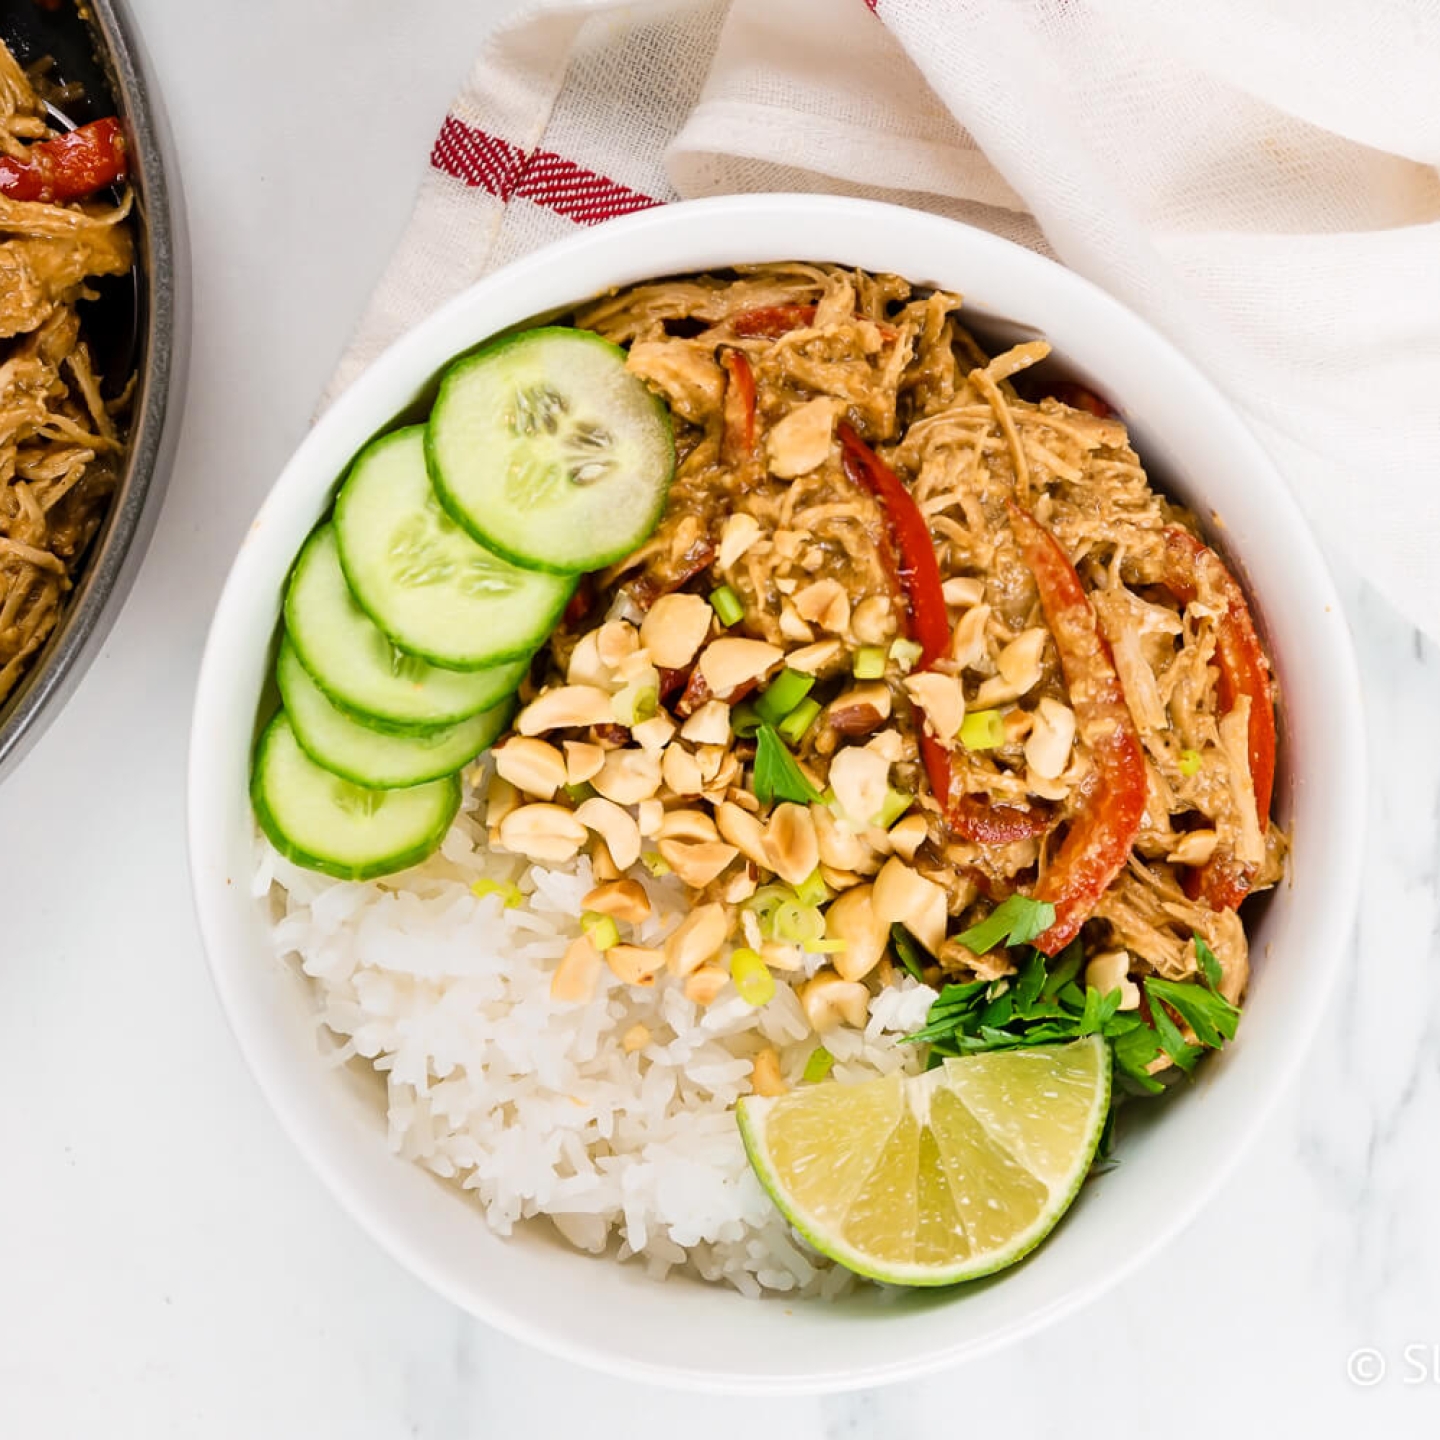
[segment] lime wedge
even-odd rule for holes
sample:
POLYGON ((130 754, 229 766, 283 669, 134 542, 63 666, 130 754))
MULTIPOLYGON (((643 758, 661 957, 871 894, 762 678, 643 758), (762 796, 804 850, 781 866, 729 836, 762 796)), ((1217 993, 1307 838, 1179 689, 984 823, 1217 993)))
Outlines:
POLYGON ((1043 1240, 1072 1202, 1093 1160, 1105 1124, 1111 1088, 1110 1048, 1099 1035, 1064 1044, 991 1052, 951 1060, 919 1077, 888 1076, 857 1085, 811 1085, 779 1097, 746 1096, 737 1107, 746 1152, 758 1177, 789 1222, 819 1251, 862 1275, 900 1285, 939 1286, 986 1276, 1019 1260, 1043 1240))

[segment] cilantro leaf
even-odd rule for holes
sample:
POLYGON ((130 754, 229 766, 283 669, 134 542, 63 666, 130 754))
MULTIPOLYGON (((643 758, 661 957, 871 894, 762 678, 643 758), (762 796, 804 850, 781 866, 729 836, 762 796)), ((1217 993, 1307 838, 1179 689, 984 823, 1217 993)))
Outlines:
POLYGON ((1046 980, 1045 958, 1041 952, 1032 948, 1020 968, 1015 987, 1015 1005, 1017 1013, 1028 1017, 1039 1000, 1046 980))
POLYGON ((1053 967, 1049 970, 1041 992, 1041 999, 1054 1000, 1079 972, 1084 962, 1083 944, 1077 936, 1056 958, 1053 967))
POLYGON ((1194 982, 1175 982, 1149 976, 1144 983, 1153 1009, 1160 1004, 1168 1005, 1190 1026, 1201 1045, 1211 1048, 1219 1048, 1225 1040, 1233 1039, 1238 1026, 1240 1011, 1215 992, 1194 982))
POLYGON ((1202 936, 1195 932, 1193 937, 1200 970, 1211 990, 1218 990, 1223 978, 1223 970, 1221 964, 1202 936))
POLYGON ((1118 1010, 1122 994, 1118 988, 1103 995, 1095 986, 1086 986, 1084 1005, 1077 1032, 1080 1037, 1103 1031, 1105 1025, 1118 1010))
POLYGON ((1165 1086, 1147 1072, 1147 1068, 1162 1052, 1156 1031, 1143 1024, 1112 1038, 1112 1050, 1117 1067, 1138 1087, 1152 1094, 1160 1092, 1165 1086))
POLYGON ((804 804, 820 801, 820 795, 804 774, 795 758, 771 724, 760 724, 756 738, 757 746, 753 769, 753 792, 763 805, 776 799, 804 804))
POLYGON ((902 924, 896 922, 890 926, 890 942, 905 970, 918 981, 923 979, 921 953, 920 948, 902 924))
POLYGON ((1202 1052, 1200 1047, 1191 1045, 1185 1041, 1181 1032, 1163 1005, 1155 1004, 1151 1009, 1154 1027, 1161 1048, 1174 1064, 1187 1074, 1191 1072, 1202 1052))
POLYGON ((993 949, 1003 941, 1012 946, 1027 944, 1054 924, 1055 910, 1053 904, 1016 893, 1010 896, 994 909, 988 917, 962 933, 958 938, 960 943, 978 955, 993 949))

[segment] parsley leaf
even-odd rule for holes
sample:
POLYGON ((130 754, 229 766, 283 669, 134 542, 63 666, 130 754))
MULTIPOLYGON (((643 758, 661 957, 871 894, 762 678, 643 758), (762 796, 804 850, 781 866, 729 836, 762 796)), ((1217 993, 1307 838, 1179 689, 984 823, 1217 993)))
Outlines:
POLYGON ((1199 968, 1211 990, 1218 990, 1223 977, 1223 972, 1220 962, 1203 938, 1197 933, 1193 936, 1199 968))
POLYGON ((760 724, 756 738, 757 746, 753 770, 753 793, 765 805, 776 799, 804 804, 820 801, 820 794, 805 776, 795 758, 771 724, 760 724))
POLYGON ((958 937, 960 943, 977 954, 985 954, 1003 941, 1012 946, 1027 944, 1054 924, 1055 910, 1053 904, 1016 893, 1011 895, 992 911, 986 919, 971 927, 958 937))
POLYGON ((1175 982, 1149 976, 1144 983, 1153 1009, 1160 1004, 1168 1005, 1190 1026, 1201 1045, 1211 1048, 1219 1048, 1225 1040, 1233 1039, 1238 1025, 1240 1011, 1213 991, 1193 982, 1175 982))

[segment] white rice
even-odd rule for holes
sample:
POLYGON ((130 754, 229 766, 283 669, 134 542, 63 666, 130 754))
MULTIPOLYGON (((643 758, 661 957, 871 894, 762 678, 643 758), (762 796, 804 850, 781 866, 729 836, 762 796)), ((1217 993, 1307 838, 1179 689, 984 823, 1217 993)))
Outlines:
MULTIPOLYGON (((664 972, 650 990, 625 986, 606 971, 590 1003, 570 1006, 549 999, 551 973, 578 929, 581 900, 592 884, 587 858, 551 870, 489 849, 471 796, 436 857, 382 883, 341 883, 293 866, 262 841, 254 892, 273 904, 275 954, 297 962, 313 983, 319 1023, 338 1063, 368 1064, 385 1077, 390 1146, 474 1196, 494 1230, 507 1235, 517 1223, 544 1216, 576 1248, 637 1258, 657 1278, 677 1268, 749 1293, 839 1294, 853 1278, 799 1243, 748 1168, 732 1110, 750 1086, 752 1056, 769 1044, 780 1053, 783 1075, 794 1084, 817 1043, 793 989, 779 976, 774 1000, 755 1009, 728 987, 709 1008, 697 1007, 664 972), (506 909, 499 895, 476 898, 469 886, 481 877, 517 882, 527 898, 522 906, 506 909), (627 1056, 620 1039, 637 1022, 649 1027, 649 1044, 627 1056)), ((875 998, 865 1032, 840 1028, 824 1038, 841 1082, 918 1066, 920 1055, 896 1039, 922 1025, 935 992, 908 978, 875 998)), ((687 911, 683 886, 641 875, 654 911, 635 936, 639 944, 658 944, 687 911)))

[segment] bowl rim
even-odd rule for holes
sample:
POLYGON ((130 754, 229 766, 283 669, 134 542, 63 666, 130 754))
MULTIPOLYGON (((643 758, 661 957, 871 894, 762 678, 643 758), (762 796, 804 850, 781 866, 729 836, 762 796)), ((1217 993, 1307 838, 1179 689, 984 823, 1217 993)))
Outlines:
POLYGON ((137 218, 137 260, 143 279, 136 395, 122 473, 105 517, 59 623, 0 712, 0 779, 36 743, 80 680, 117 615, 144 556, 166 486, 179 426, 165 422, 181 409, 188 338, 188 278, 184 263, 186 248, 178 181, 170 135, 135 25, 123 0, 91 0, 89 28, 111 81, 115 107, 126 129, 137 218))
MULTIPOLYGON (((1269 456, 1218 388, 1164 336, 1099 287, 1043 256, 951 219, 874 201, 805 194, 754 194, 683 202, 621 218, 532 252, 472 284, 394 342, 349 388, 304 439, 267 493, 223 587, 208 636, 197 685, 192 725, 187 810, 192 887, 208 964, 228 1021, 254 1078, 291 1140, 344 1209, 387 1253, 463 1311, 555 1355, 611 1374, 694 1390, 760 1394, 838 1392, 913 1378, 996 1350, 1082 1307, 1134 1272, 1185 1229, 1239 1163, 1306 1057, 1339 969, 1342 948, 1357 909, 1366 786, 1358 667, 1343 610, 1313 534, 1269 456), (294 493, 319 483, 311 472, 325 436, 370 414, 382 417, 369 434, 396 419, 398 407, 376 407, 407 374, 416 393, 438 369, 429 352, 482 298, 595 250, 633 255, 666 230, 723 228, 731 221, 777 233, 770 258, 786 248, 786 227, 900 225, 932 231, 936 241, 963 242, 961 264, 982 255, 992 264, 1019 268, 1042 297, 1067 291, 1119 334, 1116 342, 1162 355, 1170 371, 1225 429, 1221 446, 1251 476, 1263 476, 1267 503, 1283 519, 1313 596, 1328 623, 1334 709, 1326 724, 1358 762, 1328 783, 1325 803, 1338 828, 1327 853, 1339 879, 1319 896, 1326 933, 1337 937, 1324 954, 1307 961, 1310 984, 1302 1003, 1287 1011, 1286 1033, 1270 1040, 1272 1085, 1246 1110, 1235 1134, 1185 1201, 1102 1275, 977 1338, 963 1338, 896 1362, 784 1376, 683 1368, 558 1336, 514 1313, 492 1294, 479 1294, 423 1255, 404 1224, 383 1215, 379 1203, 357 1190, 314 1142, 300 1106, 265 1060, 260 1035, 246 1028, 237 967, 255 960, 230 943, 223 914, 220 852, 209 818, 219 813, 224 777, 206 742, 224 703, 226 660, 245 603, 246 551, 256 536, 288 521, 294 493)), ((660 263, 652 275, 705 267, 660 263)))

